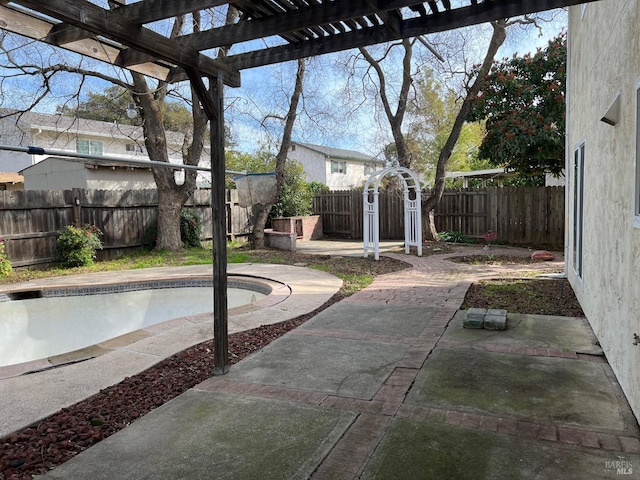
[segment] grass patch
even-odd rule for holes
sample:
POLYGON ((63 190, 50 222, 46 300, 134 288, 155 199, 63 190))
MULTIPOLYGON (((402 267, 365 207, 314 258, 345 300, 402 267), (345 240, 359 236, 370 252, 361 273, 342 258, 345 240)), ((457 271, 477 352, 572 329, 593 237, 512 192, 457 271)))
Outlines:
MULTIPOLYGON (((340 292, 341 296, 348 296, 370 285, 376 275, 408 268, 406 263, 384 257, 376 262, 360 257, 334 257, 326 255, 308 255, 277 250, 253 250, 245 243, 229 243, 227 250, 227 260, 228 264, 239 263, 263 263, 305 266, 330 273, 343 280, 343 286, 340 292)), ((140 250, 110 261, 100 261, 88 266, 72 268, 53 267, 40 269, 15 269, 8 277, 0 279, 0 283, 20 282, 50 277, 89 273, 163 267, 211 264, 213 258, 212 243, 208 242, 201 248, 187 248, 178 252, 140 250)))

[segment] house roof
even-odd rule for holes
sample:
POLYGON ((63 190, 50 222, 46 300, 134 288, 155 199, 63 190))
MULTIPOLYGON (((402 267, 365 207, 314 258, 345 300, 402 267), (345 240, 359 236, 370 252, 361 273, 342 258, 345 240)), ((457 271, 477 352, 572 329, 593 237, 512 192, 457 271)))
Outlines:
POLYGON ((292 142, 292 144, 299 145, 324 155, 328 157, 349 160, 354 160, 366 162, 384 163, 384 161, 364 154, 357 151, 323 146, 298 142, 292 142))
POLYGON ((464 171, 446 172, 446 178, 488 178, 492 178, 503 177, 501 178, 516 176, 515 172, 508 172, 503 168, 498 168, 494 169, 490 169, 469 171, 464 171))
MULTIPOLYGON (((19 112, 7 109, 0 109, 0 117, 15 118, 18 126, 23 130, 28 129, 39 129, 59 133, 66 132, 78 135, 88 135, 113 138, 129 139, 135 141, 143 141, 143 131, 142 127, 123 124, 86 119, 54 114, 31 112, 19 112)), ((166 131, 167 143, 174 145, 181 145, 185 135, 179 132, 166 131)))
POLYGON ((0 183, 4 184, 9 183, 11 184, 24 183, 24 177, 21 175, 17 173, 13 172, 0 172, 0 183))

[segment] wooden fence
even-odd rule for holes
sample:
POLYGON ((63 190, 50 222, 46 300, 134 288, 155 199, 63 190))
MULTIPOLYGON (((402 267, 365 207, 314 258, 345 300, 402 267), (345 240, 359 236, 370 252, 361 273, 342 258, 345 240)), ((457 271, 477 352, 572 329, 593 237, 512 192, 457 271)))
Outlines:
MULTIPOLYGON (((446 191, 435 212, 436 227, 438 231, 456 231, 472 237, 481 238, 490 230, 496 233, 498 240, 513 244, 553 245, 559 246, 564 244, 564 187, 490 187, 483 189, 467 189, 446 191)), ((325 234, 359 239, 363 237, 363 199, 361 190, 320 193, 315 196, 313 204, 314 214, 322 215, 323 229, 325 234)), ((380 214, 380 238, 389 240, 404 239, 403 196, 399 191, 381 191, 379 196, 380 214)), ((428 197, 424 193, 423 202, 428 197)))
MULTIPOLYGON (((110 259, 141 246, 157 218, 157 190, 89 190, 76 189, 51 191, 0 191, 0 238, 6 241, 6 251, 13 266, 27 266, 56 261, 56 232, 68 225, 79 224, 95 224, 104 234, 103 239, 104 249, 98 252, 98 259, 110 259)), ((237 191, 231 189, 227 194, 226 208, 229 239, 250 233, 252 218, 251 209, 239 207, 237 203, 237 191)), ((185 206, 195 209, 203 219, 203 239, 212 239, 210 190, 197 190, 185 206)))

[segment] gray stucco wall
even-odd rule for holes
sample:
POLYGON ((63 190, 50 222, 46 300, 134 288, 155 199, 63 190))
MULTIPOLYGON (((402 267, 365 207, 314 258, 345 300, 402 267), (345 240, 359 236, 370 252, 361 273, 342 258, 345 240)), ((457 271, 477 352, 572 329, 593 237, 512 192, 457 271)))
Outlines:
POLYGON ((638 108, 635 97, 636 83, 640 77, 640 1, 604 0, 571 8, 569 18, 568 143, 568 186, 569 207, 567 229, 569 233, 567 258, 569 279, 636 416, 640 417, 640 346, 633 346, 634 334, 640 334, 640 228, 634 226, 634 200, 636 193, 636 144, 638 140, 636 117, 638 108), (583 271, 581 279, 575 272, 575 262, 572 254, 575 243, 573 228, 575 217, 573 212, 574 182, 574 150, 581 141, 585 144, 583 230, 583 271), (612 126, 600 121, 619 92, 621 103, 619 125, 612 126))

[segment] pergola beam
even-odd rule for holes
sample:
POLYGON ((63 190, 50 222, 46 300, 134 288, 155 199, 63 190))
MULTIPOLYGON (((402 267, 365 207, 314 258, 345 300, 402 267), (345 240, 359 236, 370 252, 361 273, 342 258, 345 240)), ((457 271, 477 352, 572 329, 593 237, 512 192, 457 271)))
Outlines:
POLYGON ((119 13, 120 8, 108 11, 94 4, 85 1, 81 2, 70 0, 15 0, 14 3, 60 20, 65 23, 111 39, 150 56, 159 59, 172 63, 182 68, 197 68, 202 74, 212 77, 217 77, 220 72, 225 73, 224 78, 229 86, 240 86, 240 76, 238 71, 229 66, 201 54, 197 51, 179 44, 130 20, 119 13))
POLYGON ((460 28, 492 21, 499 18, 510 18, 532 13, 583 3, 586 0, 508 0, 500 2, 496 1, 485 2, 427 16, 402 20, 401 28, 399 33, 384 26, 375 26, 329 37, 325 37, 289 45, 284 45, 228 56, 225 60, 239 70, 261 66, 362 47, 377 43, 382 43, 460 28))
MULTIPOLYGON (((399 0, 392 0, 385 2, 370 0, 352 0, 348 2, 336 2, 317 4, 287 12, 258 18, 220 27, 214 29, 182 36, 178 41, 187 42, 189 46, 197 50, 203 50, 222 45, 235 44, 260 38, 282 35, 312 27, 316 25, 325 25, 398 9, 408 5, 418 4, 422 2, 410 2, 399 0)), ((400 28, 399 20, 395 27, 400 28)))

